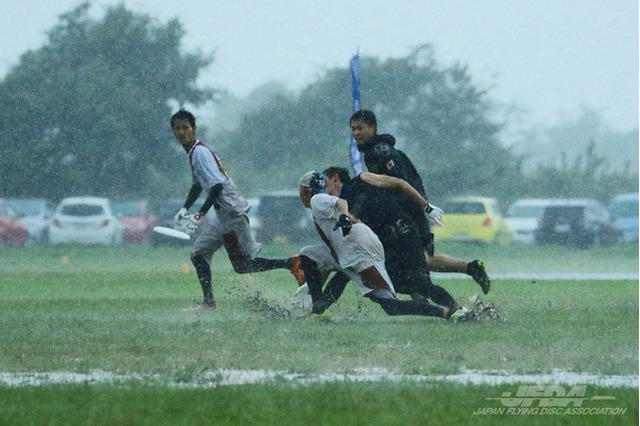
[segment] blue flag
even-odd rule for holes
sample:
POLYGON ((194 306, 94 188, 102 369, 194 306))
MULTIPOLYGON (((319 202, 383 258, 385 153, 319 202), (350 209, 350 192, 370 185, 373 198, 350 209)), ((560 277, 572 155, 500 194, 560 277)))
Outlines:
MULTIPOLYGON (((355 112, 361 109, 360 104, 360 67, 359 54, 355 54, 350 61, 350 66, 352 82, 352 97, 353 101, 352 106, 352 112, 355 112)), ((359 175, 363 170, 362 154, 358 151, 355 139, 351 136, 350 147, 350 159, 353 170, 355 176, 359 175)))

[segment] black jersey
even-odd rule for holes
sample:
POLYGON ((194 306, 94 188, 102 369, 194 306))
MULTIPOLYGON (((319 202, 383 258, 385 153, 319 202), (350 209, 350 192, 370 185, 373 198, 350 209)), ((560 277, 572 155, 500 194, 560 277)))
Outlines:
MULTIPOLYGON (((395 139, 392 135, 386 134, 375 135, 358 148, 363 154, 365 163, 369 172, 396 177, 404 180, 420 193, 423 197, 427 198, 422 179, 413 164, 403 151, 395 148, 395 139)), ((401 203, 407 209, 418 226, 425 250, 432 256, 434 253, 434 241, 429 222, 423 214, 421 209, 410 201, 407 196, 401 196, 401 203)))
POLYGON ((373 232, 381 239, 385 252, 385 265, 389 271, 401 269, 413 269, 422 267, 426 268, 423 247, 418 227, 408 212, 407 206, 403 205, 396 191, 392 189, 378 187, 365 182, 358 176, 348 184, 344 185, 340 197, 346 200, 349 204, 349 211, 370 227, 373 232))
POLYGON ((380 236, 385 226, 396 221, 402 213, 402 209, 397 196, 392 190, 375 186, 364 182, 359 175, 351 180, 350 184, 344 185, 340 197, 349 202, 349 211, 361 220, 371 228, 373 232, 380 236))
POLYGON ((392 176, 405 180, 423 196, 425 196, 425 191, 422 180, 414 165, 403 151, 395 148, 395 139, 392 135, 386 134, 381 135, 375 135, 358 148, 364 155, 364 161, 369 172, 392 176))

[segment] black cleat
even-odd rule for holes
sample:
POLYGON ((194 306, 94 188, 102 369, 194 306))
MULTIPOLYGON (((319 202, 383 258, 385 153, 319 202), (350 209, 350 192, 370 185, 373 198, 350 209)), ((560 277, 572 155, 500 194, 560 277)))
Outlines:
POLYGON ((469 263, 467 269, 467 274, 471 276, 480 286, 484 294, 488 294, 490 287, 491 283, 489 278, 485 270, 484 263, 480 260, 476 259, 469 263))

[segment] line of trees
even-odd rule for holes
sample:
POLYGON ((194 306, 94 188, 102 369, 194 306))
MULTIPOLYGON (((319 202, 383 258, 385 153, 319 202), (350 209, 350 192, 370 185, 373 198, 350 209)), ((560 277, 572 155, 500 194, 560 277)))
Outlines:
POLYGON ((172 104, 188 101, 196 105, 210 99, 212 92, 196 88, 195 82, 202 69, 212 62, 211 58, 183 52, 180 43, 185 33, 177 19, 158 26, 147 16, 133 13, 121 5, 107 9, 104 19, 97 21, 88 17, 89 4, 85 3, 60 16, 59 22, 49 33, 48 42, 43 48, 23 54, 19 63, 0 84, 0 103, 3 113, 0 117, 0 144, 3 154, 0 164, 0 193, 4 196, 44 196, 58 198, 72 194, 100 194, 108 196, 127 194, 145 197, 152 196, 158 187, 172 182, 182 171, 183 164, 177 162, 169 125, 172 104))
MULTIPOLYGON (((189 184, 190 175, 184 155, 170 133, 168 119, 179 105, 201 106, 224 92, 200 88, 195 84, 201 71, 215 63, 210 55, 185 52, 181 45, 185 32, 177 18, 163 24, 119 6, 106 9, 104 17, 98 21, 88 17, 88 2, 61 16, 44 47, 24 54, 19 64, 0 83, 0 149, 0 197, 45 196, 53 198, 81 194, 158 199, 182 195, 189 184)), ((496 111, 488 90, 476 85, 464 64, 440 65, 430 45, 423 45, 403 58, 383 60, 370 57, 361 58, 363 107, 374 110, 378 116, 380 133, 394 133, 399 145, 414 160, 434 200, 452 194, 485 194, 507 201, 526 196, 586 196, 608 200, 615 192, 638 191, 638 175, 630 171, 612 172, 591 147, 574 164, 544 165, 529 173, 522 170, 523 159, 501 144, 500 133, 504 124, 495 119, 496 111)), ((206 131, 206 122, 199 116, 199 135, 216 148, 243 193, 256 196, 264 191, 297 187, 297 178, 308 169, 336 165, 347 166, 351 106, 350 75, 347 67, 331 69, 298 93, 276 88, 263 101, 243 114, 237 126, 214 133, 206 131)))

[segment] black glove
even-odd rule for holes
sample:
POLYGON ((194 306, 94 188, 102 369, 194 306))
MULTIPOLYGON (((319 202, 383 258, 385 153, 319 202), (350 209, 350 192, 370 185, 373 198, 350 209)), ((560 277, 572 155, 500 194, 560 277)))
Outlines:
POLYGON ((342 230, 343 237, 347 236, 352 228, 352 224, 346 214, 341 214, 336 224, 333 229, 334 231, 338 229, 339 228, 343 229, 342 230))

